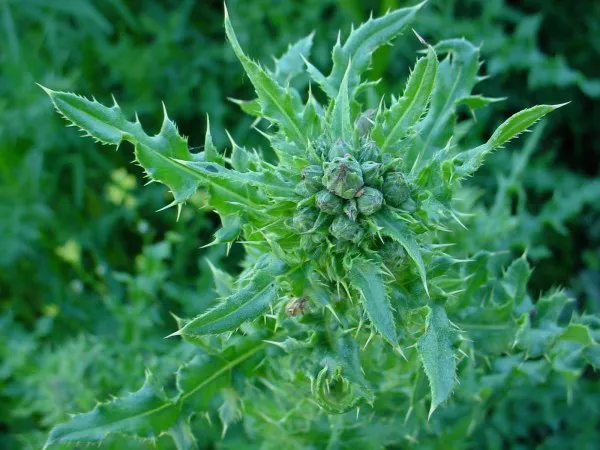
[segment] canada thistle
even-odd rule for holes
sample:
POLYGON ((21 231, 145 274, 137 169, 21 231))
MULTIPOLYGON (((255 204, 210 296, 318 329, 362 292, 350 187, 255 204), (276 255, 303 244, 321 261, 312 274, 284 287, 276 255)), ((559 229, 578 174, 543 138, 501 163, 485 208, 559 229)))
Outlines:
POLYGON ((333 47, 331 72, 326 76, 308 61, 313 35, 308 36, 292 46, 270 71, 249 58, 242 50, 226 11, 224 28, 233 49, 255 89, 258 99, 240 103, 246 111, 273 126, 259 129, 277 157, 277 163, 268 162, 259 151, 250 151, 234 143, 230 158, 215 149, 208 126, 203 152, 194 155, 165 112, 161 131, 155 136, 146 135, 139 121, 127 122, 116 102, 111 108, 73 94, 46 90, 60 114, 101 143, 118 145, 125 140, 135 144, 136 159, 150 179, 167 185, 178 208, 202 185, 210 195, 210 204, 223 220, 214 242, 230 245, 240 239, 247 250, 244 266, 233 293, 211 309, 182 324, 175 334, 192 339, 256 328, 267 334, 265 339, 306 361, 300 370, 307 375, 315 401, 328 413, 341 413, 374 396, 361 368, 359 346, 366 346, 377 334, 401 354, 401 348, 415 347, 431 386, 431 411, 448 398, 454 385, 456 368, 454 346, 460 335, 448 318, 443 306, 462 292, 464 278, 445 275, 450 266, 462 263, 442 252, 447 245, 440 236, 454 223, 461 223, 452 197, 460 182, 474 173, 487 155, 561 105, 540 105, 517 113, 502 124, 485 144, 463 151, 453 139, 457 107, 482 107, 496 100, 470 93, 481 80, 478 49, 465 40, 444 40, 433 47, 422 40, 425 55, 417 60, 402 95, 383 99, 375 109, 365 107, 365 93, 377 83, 364 79, 373 52, 403 32, 422 4, 370 19, 333 47), (320 104, 310 91, 304 97, 289 83, 306 69, 313 83, 325 93, 328 102, 320 104), (285 341, 277 332, 284 329, 285 341))

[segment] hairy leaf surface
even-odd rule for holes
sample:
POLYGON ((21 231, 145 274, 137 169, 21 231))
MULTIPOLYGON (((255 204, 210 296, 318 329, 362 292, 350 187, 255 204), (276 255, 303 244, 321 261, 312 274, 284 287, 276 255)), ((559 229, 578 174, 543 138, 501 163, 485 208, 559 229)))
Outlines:
POLYGON ((429 415, 450 396, 456 381, 456 364, 454 352, 452 345, 452 339, 455 333, 443 307, 439 305, 432 305, 427 318, 425 334, 419 339, 417 347, 422 360, 424 369, 430 382, 431 394, 432 398, 429 415))
POLYGON ((393 345, 397 345, 397 335, 393 316, 393 312, 389 300, 386 295, 385 288, 379 268, 374 264, 365 260, 358 260, 353 262, 351 272, 353 285, 361 294, 363 306, 369 319, 377 331, 393 345))

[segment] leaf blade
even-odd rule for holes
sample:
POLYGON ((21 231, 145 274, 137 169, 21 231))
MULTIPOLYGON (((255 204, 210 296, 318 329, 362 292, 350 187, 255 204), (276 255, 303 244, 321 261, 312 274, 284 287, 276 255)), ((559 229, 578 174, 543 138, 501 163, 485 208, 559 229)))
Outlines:
POLYGON ((282 273, 285 266, 282 262, 274 259, 267 268, 257 270, 250 280, 248 284, 230 296, 218 305, 193 319, 172 335, 198 336, 199 335, 218 334, 236 329, 242 324, 257 318, 278 298, 278 287, 273 278, 282 273))
POLYGON ((166 185, 171 191, 175 199, 176 204, 182 203, 197 191, 198 183, 178 167, 171 159, 193 160, 185 139, 179 135, 176 126, 168 117, 165 108, 163 122, 160 132, 154 136, 148 136, 144 131, 139 121, 131 122, 125 119, 120 108, 116 103, 109 108, 94 100, 90 101, 84 97, 70 93, 56 91, 43 87, 45 91, 50 97, 56 109, 64 118, 83 130, 90 136, 102 143, 117 146, 124 140, 131 142, 135 147, 136 160, 141 164, 150 178, 166 185))
POLYGON ((56 426, 51 432, 46 443, 45 448, 51 445, 62 443, 72 443, 101 442, 108 434, 116 433, 128 435, 144 439, 153 439, 170 428, 176 420, 179 414, 179 406, 174 400, 167 398, 163 390, 157 387, 151 373, 147 371, 145 384, 137 391, 125 397, 118 398, 109 402, 99 405, 90 412, 75 416, 69 422, 56 426))
POLYGON ((358 260, 353 262, 351 273, 352 277, 351 282, 354 286, 362 295, 363 306, 371 322, 378 333, 379 333, 395 347, 398 340, 391 305, 385 291, 385 287, 379 270, 377 266, 365 260, 358 260))
POLYGON ((336 97, 347 67, 350 61, 354 64, 349 76, 348 86, 351 94, 359 83, 360 76, 367 68, 371 60, 371 55, 376 49, 392 40, 405 30, 425 1, 415 6, 398 9, 376 19, 372 18, 351 32, 343 46, 338 42, 333 50, 333 66, 324 86, 325 92, 332 98, 336 97))
POLYGON ((246 73, 254 87, 263 108, 263 112, 266 116, 271 118, 280 125, 298 146, 303 149, 306 145, 307 139, 303 132, 297 112, 295 111, 293 99, 290 93, 285 89, 269 74, 258 64, 246 56, 239 43, 229 17, 227 9, 225 6, 225 29, 227 37, 237 57, 241 63, 246 73))
POLYGON ((426 329, 424 334, 419 338, 417 346, 423 365, 426 374, 429 379, 432 399, 429 414, 429 418, 437 407, 449 398, 456 381, 456 363, 452 345, 451 338, 455 333, 443 307, 439 305, 432 305, 426 320, 426 329))
POLYGON ((428 295, 427 277, 424 262, 422 258, 421 252, 416 241, 409 231, 400 220, 395 219, 390 212, 382 211, 373 216, 376 224, 380 229, 381 233, 395 240, 401 244, 415 264, 423 285, 428 295))
POLYGON ((434 48, 429 46, 427 56, 418 60, 408 80, 402 97, 391 106, 375 124, 374 135, 384 153, 394 144, 400 141, 420 119, 430 99, 435 83, 438 67, 438 61, 434 48))

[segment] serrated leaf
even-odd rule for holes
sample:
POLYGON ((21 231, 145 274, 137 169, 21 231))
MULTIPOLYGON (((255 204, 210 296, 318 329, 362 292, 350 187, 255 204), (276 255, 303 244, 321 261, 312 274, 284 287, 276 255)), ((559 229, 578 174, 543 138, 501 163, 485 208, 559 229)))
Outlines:
POLYGON ((277 82, 283 86, 289 83, 290 80, 304 71, 304 60, 309 57, 313 42, 314 33, 312 33, 301 39, 292 45, 288 46, 287 51, 283 54, 281 58, 275 60, 275 67, 274 76, 277 82))
POLYGON ((307 142, 307 138, 303 132, 298 114, 295 108, 293 98, 290 92, 281 86, 274 78, 255 62, 248 58, 244 53, 238 41, 229 18, 227 8, 225 8, 225 26, 226 34, 235 53, 254 87, 262 107, 262 114, 276 122, 283 129, 288 137, 301 148, 305 147, 307 142))
POLYGON ((564 341, 575 342, 584 346, 589 346, 594 344, 594 340, 591 334, 591 332, 588 326, 581 324, 574 323, 570 323, 567 327, 559 337, 559 340, 564 341))
MULTIPOLYGON (((274 197, 281 198, 292 198, 296 195, 292 184, 279 178, 273 173, 267 171, 255 172, 240 172, 228 169, 218 164, 198 161, 173 160, 188 176, 196 180, 198 184, 209 185, 214 183, 219 184, 226 181, 228 185, 234 184, 238 191, 240 186, 251 186, 262 189, 267 193, 274 197)), ((254 201, 261 201, 255 198, 254 201)))
POLYGON ((352 125, 350 105, 350 98, 348 88, 348 78, 351 70, 352 62, 349 62, 345 75, 339 88, 338 94, 335 100, 330 119, 331 123, 331 132, 333 140, 340 138, 347 143, 352 143, 352 125))
POLYGON ((367 315, 375 330, 379 333, 395 347, 398 340, 391 306, 389 300, 386 295, 385 288, 379 268, 374 264, 365 260, 357 260, 352 263, 350 282, 352 286, 360 292, 363 306, 367 315))
POLYGON ((279 261, 274 261, 267 268, 257 270, 247 284, 215 307, 188 322, 184 327, 177 331, 174 335, 196 335, 217 334, 234 330, 244 323, 256 319, 272 304, 278 299, 278 287, 275 281, 274 277, 281 274, 285 266, 279 261))
POLYGON ((449 54, 439 65, 435 84, 431 98, 428 112, 418 127, 419 135, 423 142, 424 160, 428 159, 435 150, 444 146, 448 139, 448 134, 452 133, 452 128, 457 101, 469 95, 477 82, 477 75, 479 68, 479 50, 471 43, 463 39, 450 39, 438 43, 434 47, 438 54, 449 54))
POLYGON ((370 19, 351 32, 349 36, 343 45, 338 41, 333 50, 332 58, 333 62, 332 70, 322 86, 326 93, 332 98, 336 98, 350 60, 353 67, 348 75, 348 91, 352 94, 359 83, 361 74, 368 68, 374 51, 381 46, 389 42, 403 32, 424 3, 421 3, 413 7, 398 9, 376 19, 370 19))
POLYGON ((215 286, 215 291, 219 297, 224 298, 230 296, 234 291, 234 280, 232 276, 216 267, 208 259, 207 262, 212 273, 213 278, 215 286))
POLYGON ((516 259, 509 265, 503 277, 501 284, 504 292, 510 299, 514 300, 517 309, 521 309, 520 313, 528 309, 531 303, 527 295, 527 284, 532 272, 532 270, 528 263, 525 254, 521 257, 516 259))
POLYGON ((434 86, 438 67, 438 62, 436 54, 433 48, 429 47, 427 56, 418 60, 408 80, 402 97, 396 101, 382 114, 378 114, 372 134, 373 138, 381 148, 382 153, 394 148, 410 132, 412 128, 421 118, 427 106, 434 86))
POLYGON ((242 222, 241 218, 239 214, 229 214, 222 217, 222 225, 220 229, 215 233, 215 242, 222 243, 228 243, 232 242, 236 240, 240 234, 242 230, 242 222))
POLYGON ((232 98, 228 98, 231 102, 239 106, 242 111, 251 116, 256 117, 262 117, 262 109, 260 101, 257 99, 246 101, 232 98))
POLYGON ((71 93, 60 92, 43 88, 50 97, 58 112, 75 125, 85 131, 92 137, 105 144, 118 145, 123 141, 131 142, 135 147, 136 160, 141 164, 150 178, 166 185, 171 191, 175 199, 175 203, 182 203, 195 193, 199 183, 174 163, 171 158, 189 161, 193 159, 188 149, 186 140, 178 134, 176 126, 168 117, 165 109, 163 123, 160 131, 157 135, 149 136, 144 132, 139 122, 130 122, 125 119, 120 108, 116 103, 110 108, 99 103, 71 93))
POLYGON ((471 109, 478 109, 489 105, 493 103, 500 102, 506 100, 506 98, 502 97, 499 98, 485 97, 481 95, 470 95, 457 100, 456 105, 464 105, 471 109))
POLYGON ((236 391, 231 388, 226 388, 221 391, 221 396, 223 397, 223 401, 218 410, 219 417, 223 426, 222 436, 224 437, 229 426, 241 420, 242 416, 242 407, 241 400, 236 391))
POLYGON ((184 401, 208 388, 214 383, 218 383, 220 389, 224 384, 217 382, 232 371, 231 370, 246 361, 265 348, 267 344, 259 340, 248 338, 236 345, 230 346, 216 356, 204 354, 196 356, 194 359, 180 368, 177 373, 177 386, 181 396, 181 401, 184 401))
POLYGON ((473 149, 461 153, 453 158, 454 172, 458 178, 462 178, 472 175, 481 165, 485 157, 497 148, 526 130, 544 116, 565 104, 559 104, 557 105, 538 105, 515 114, 508 119, 501 125, 497 129, 486 143, 473 149))
POLYGON ((179 414, 179 406, 176 401, 168 398, 162 389, 157 386, 152 374, 148 372, 146 376, 146 380, 141 389, 129 395, 99 405, 90 412, 75 416, 68 422, 57 426, 52 430, 46 443, 46 447, 56 444, 65 443, 85 443, 100 442, 110 434, 117 433, 144 439, 155 439, 170 428, 175 422, 179 414))
POLYGON ((433 305, 427 317, 425 333, 419 338, 417 346, 425 372, 429 380, 432 398, 429 416, 433 413, 438 406, 448 399, 456 381, 456 364, 454 352, 452 345, 452 340, 455 333, 443 307, 439 305, 433 305))
POLYGON ((223 160, 222 156, 218 152, 216 146, 214 145, 210 129, 210 120, 207 114, 207 123, 204 144, 204 149, 203 153, 204 157, 204 161, 209 162, 215 162, 223 165, 223 160))
POLYGON ((170 436, 172 437, 175 444, 177 450, 198 450, 198 445, 191 428, 190 421, 191 416, 187 419, 179 418, 169 431, 170 436))
POLYGON ((395 240, 401 244, 415 264, 424 287, 428 294, 427 277, 425 267, 419 247, 416 241, 412 235, 409 229, 405 226, 403 222, 395 218, 391 212, 387 211, 382 211, 373 216, 375 223, 380 229, 380 233, 385 235, 395 240))

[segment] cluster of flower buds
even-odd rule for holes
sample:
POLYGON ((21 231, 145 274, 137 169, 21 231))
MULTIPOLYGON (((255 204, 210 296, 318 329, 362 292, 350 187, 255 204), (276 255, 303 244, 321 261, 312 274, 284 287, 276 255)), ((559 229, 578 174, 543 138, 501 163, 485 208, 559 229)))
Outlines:
POLYGON ((375 143, 369 140, 363 142, 357 150, 352 149, 346 142, 339 140, 327 146, 325 139, 321 139, 317 146, 319 160, 303 168, 301 174, 302 181, 297 191, 307 199, 298 207, 292 221, 292 226, 299 234, 322 233, 325 229, 328 234, 341 241, 359 242, 368 234, 368 229, 360 219, 373 215, 387 205, 396 208, 408 209, 410 205, 410 188, 403 174, 391 166, 390 161, 383 161, 379 149, 375 143))

